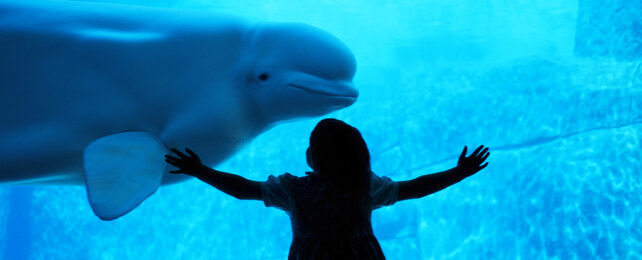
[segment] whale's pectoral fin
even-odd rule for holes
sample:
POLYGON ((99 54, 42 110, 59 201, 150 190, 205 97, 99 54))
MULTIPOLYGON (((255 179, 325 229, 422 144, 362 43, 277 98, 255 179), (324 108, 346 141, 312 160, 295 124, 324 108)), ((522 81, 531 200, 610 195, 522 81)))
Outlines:
POLYGON ((159 140, 148 133, 131 131, 120 133, 100 138, 88 145, 84 151, 84 169, 87 192, 91 206, 95 214, 103 220, 112 220, 127 213, 136 207, 157 190, 160 185, 165 168, 164 155, 167 150, 159 140))

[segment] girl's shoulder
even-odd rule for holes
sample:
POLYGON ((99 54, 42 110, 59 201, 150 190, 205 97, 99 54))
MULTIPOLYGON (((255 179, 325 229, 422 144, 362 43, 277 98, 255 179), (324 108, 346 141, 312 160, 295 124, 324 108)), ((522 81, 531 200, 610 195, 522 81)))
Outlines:
POLYGON ((306 187, 312 185, 318 181, 318 176, 315 174, 307 174, 304 176, 296 176, 286 172, 286 173, 277 176, 269 175, 267 183, 271 186, 278 186, 282 187, 287 190, 293 191, 298 187, 306 187))
POLYGON ((271 175, 268 177, 268 181, 286 182, 290 182, 295 181, 299 178, 301 178, 286 172, 286 173, 278 175, 271 175))

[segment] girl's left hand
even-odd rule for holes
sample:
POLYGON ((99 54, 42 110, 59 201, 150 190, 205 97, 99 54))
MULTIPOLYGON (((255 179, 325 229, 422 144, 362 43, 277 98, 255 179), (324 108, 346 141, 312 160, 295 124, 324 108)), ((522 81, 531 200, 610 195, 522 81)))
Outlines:
POLYGON ((197 172, 199 168, 203 167, 202 163, 200 159, 194 152, 187 148, 185 150, 189 155, 183 153, 174 148, 170 150, 178 156, 178 157, 170 155, 165 155, 165 161, 170 164, 178 168, 178 170, 169 171, 173 174, 181 173, 188 174, 197 172))

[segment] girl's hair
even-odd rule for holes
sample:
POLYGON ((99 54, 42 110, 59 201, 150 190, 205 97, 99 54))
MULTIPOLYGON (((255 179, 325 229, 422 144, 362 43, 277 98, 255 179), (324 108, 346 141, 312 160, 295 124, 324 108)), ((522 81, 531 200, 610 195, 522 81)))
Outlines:
POLYGON ((310 156, 314 164, 314 168, 322 176, 328 179, 330 184, 345 192, 357 194, 362 198, 366 199, 370 189, 370 181, 371 175, 369 151, 365 142, 358 130, 342 121, 335 119, 324 119, 318 123, 312 132, 310 138, 310 156))

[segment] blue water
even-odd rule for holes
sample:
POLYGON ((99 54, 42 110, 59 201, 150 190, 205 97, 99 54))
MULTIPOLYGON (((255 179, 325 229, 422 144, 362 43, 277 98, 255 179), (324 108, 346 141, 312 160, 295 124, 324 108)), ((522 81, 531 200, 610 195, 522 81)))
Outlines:
MULTIPOLYGON (((327 116, 340 118, 360 129, 371 150, 373 172, 401 181, 454 166, 461 147, 484 144, 492 148, 487 169, 443 191, 421 199, 408 201, 374 211, 373 222, 375 232, 388 259, 642 259, 642 93, 642 1, 615 0, 609 1, 584 0, 516 1, 512 0, 322 1, 162 1, 120 1, 145 5, 215 10, 261 21, 297 21, 317 26, 338 36, 354 51, 358 65, 355 83, 360 90, 359 100, 352 106, 327 116)), ((10 259, 286 259, 292 233, 287 215, 260 202, 238 201, 196 180, 161 188, 130 214, 111 222, 102 222, 92 213, 83 187, 57 186, 0 187, 0 256, 10 259)), ((308 169, 304 159, 309 134, 319 118, 281 124, 257 138, 219 168, 256 180, 265 180, 268 175, 289 172, 299 176, 308 169)))

